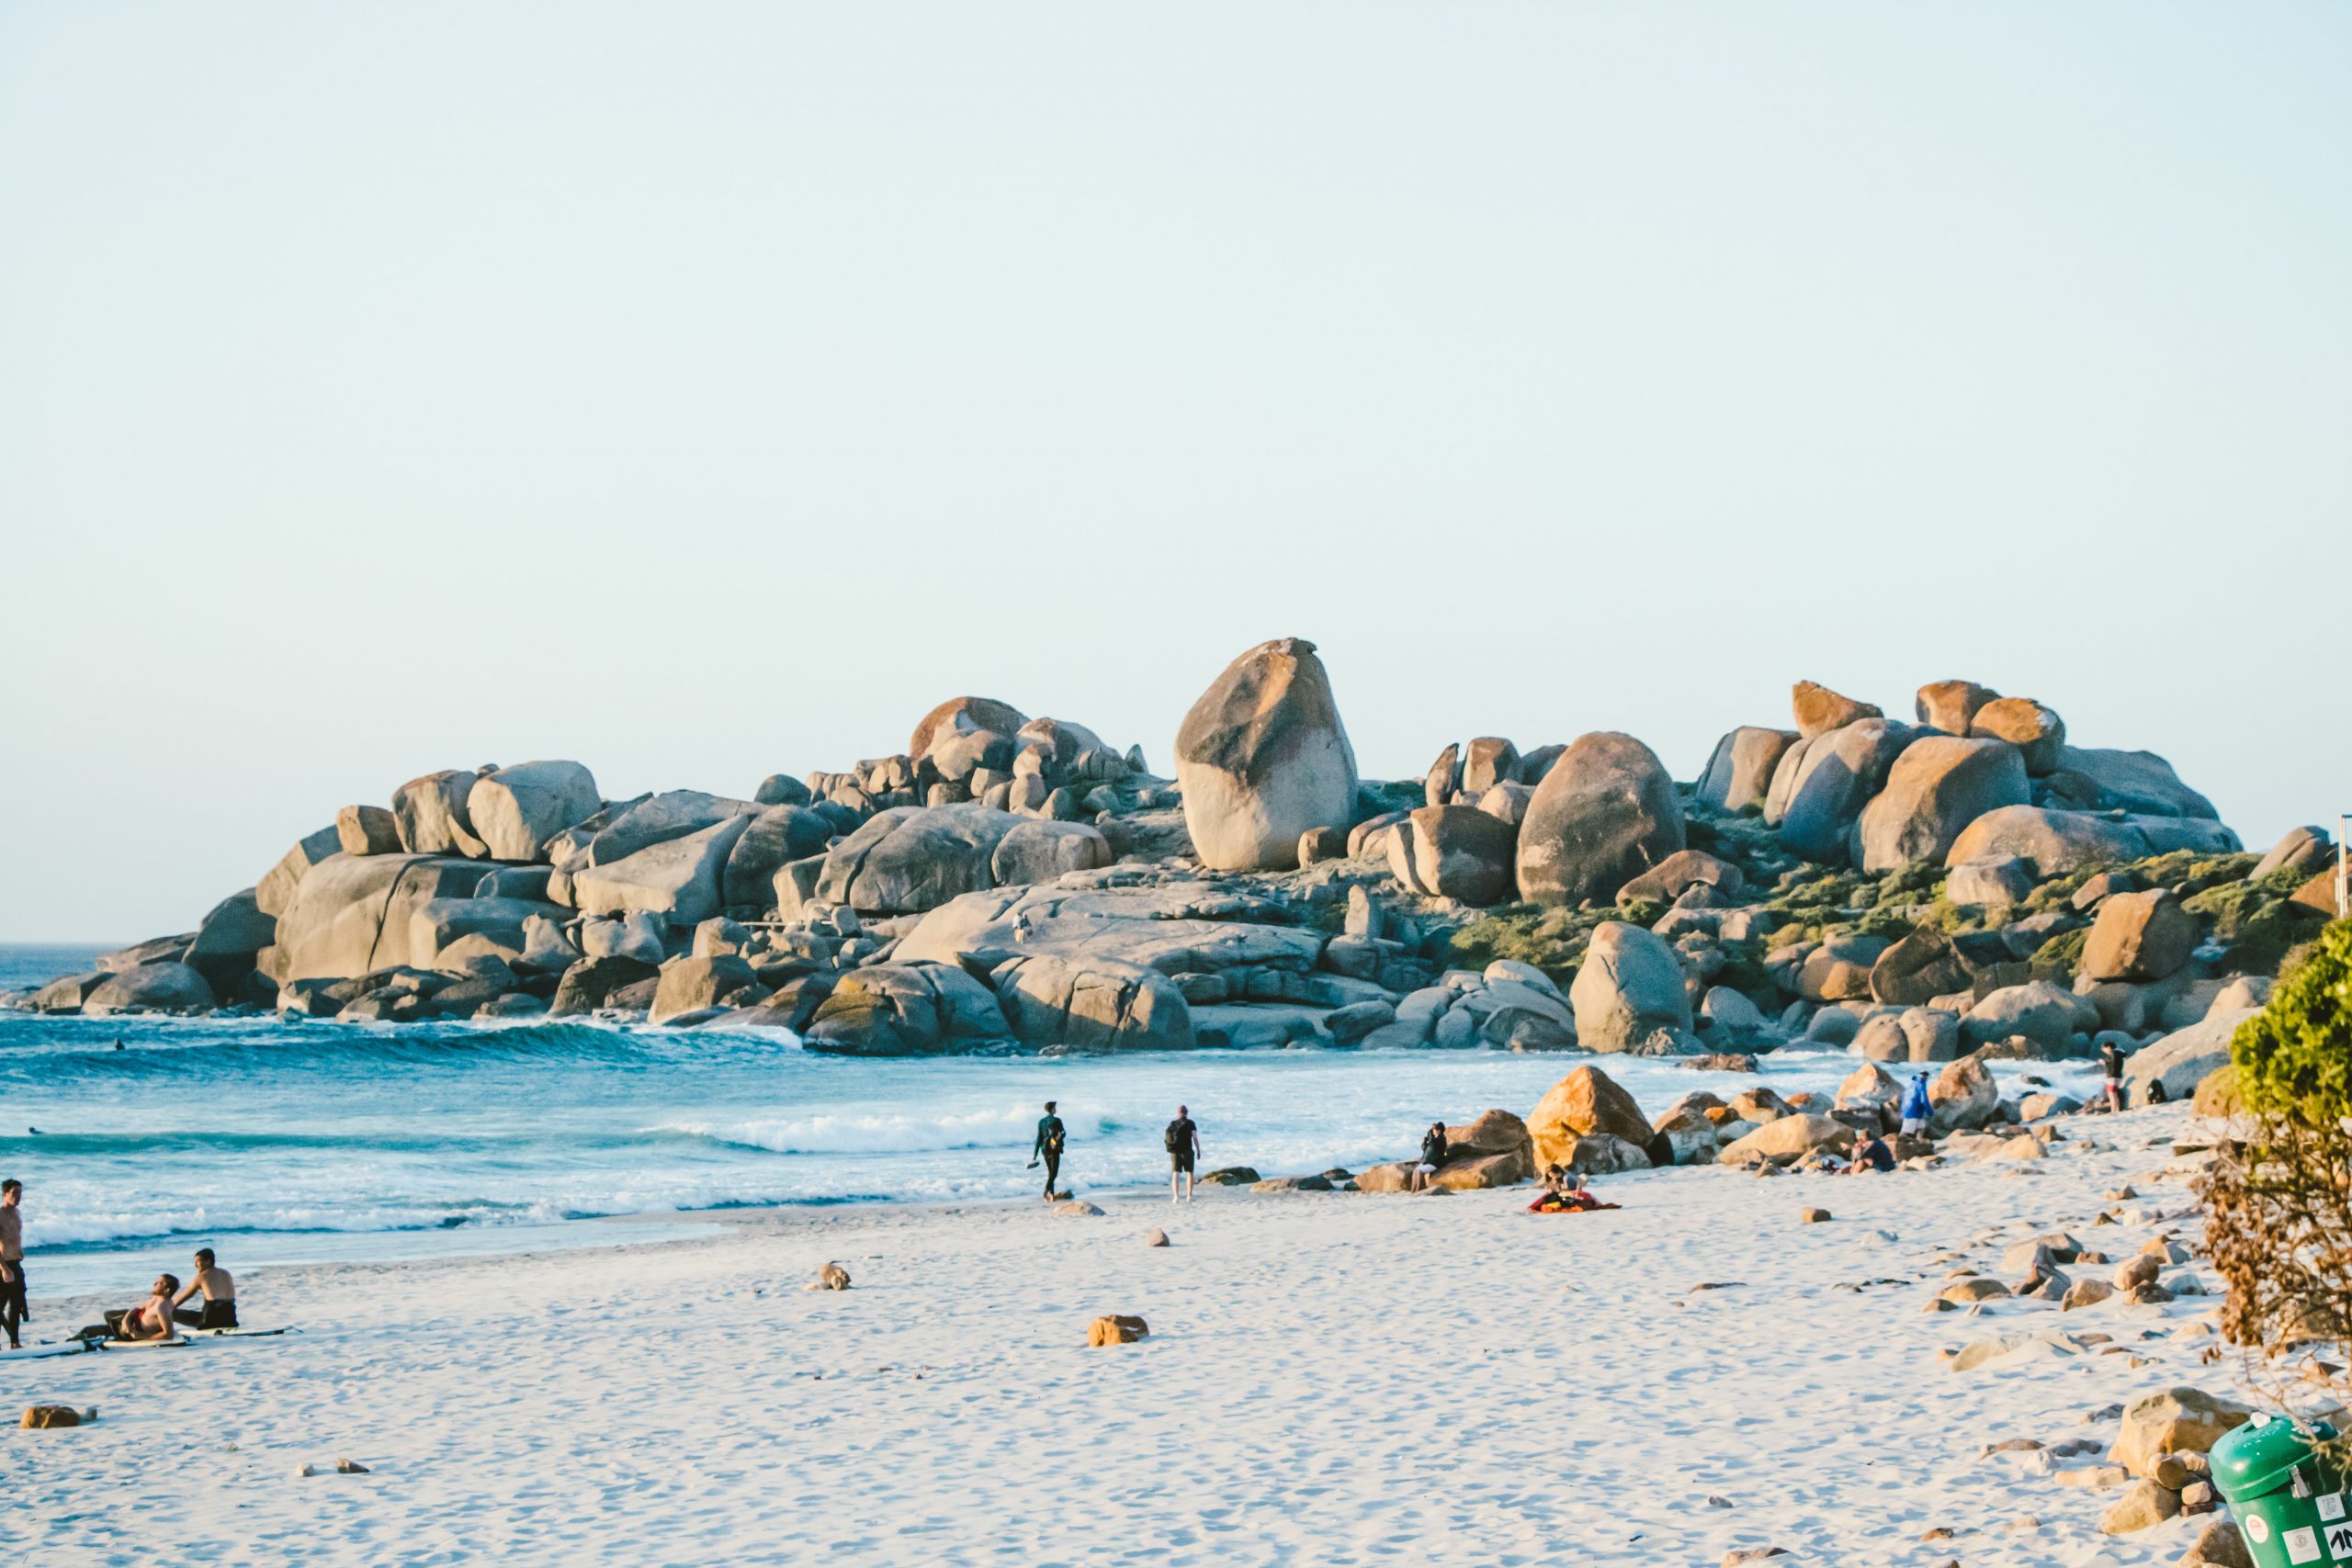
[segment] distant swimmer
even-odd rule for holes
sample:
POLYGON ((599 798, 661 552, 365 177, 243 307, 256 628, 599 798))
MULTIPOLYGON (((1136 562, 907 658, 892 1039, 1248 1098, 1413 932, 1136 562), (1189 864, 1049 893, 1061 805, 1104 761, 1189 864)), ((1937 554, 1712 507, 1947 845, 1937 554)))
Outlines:
POLYGON ((228 1271, 217 1266, 215 1252, 209 1248, 200 1248, 194 1255, 196 1271, 189 1280, 178 1289, 173 1297, 174 1318, 179 1324, 205 1330, 238 1327, 234 1280, 228 1271), (188 1310, 184 1304, 200 1292, 204 1299, 200 1310, 188 1310))

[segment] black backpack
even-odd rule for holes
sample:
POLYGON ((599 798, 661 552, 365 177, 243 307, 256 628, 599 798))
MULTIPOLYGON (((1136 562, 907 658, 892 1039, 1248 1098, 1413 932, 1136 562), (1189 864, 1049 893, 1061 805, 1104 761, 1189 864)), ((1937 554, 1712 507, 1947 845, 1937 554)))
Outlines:
POLYGON ((1170 1122, 1165 1130, 1163 1142, 1165 1150, 1172 1155, 1188 1152, 1190 1125, 1183 1118, 1170 1122))

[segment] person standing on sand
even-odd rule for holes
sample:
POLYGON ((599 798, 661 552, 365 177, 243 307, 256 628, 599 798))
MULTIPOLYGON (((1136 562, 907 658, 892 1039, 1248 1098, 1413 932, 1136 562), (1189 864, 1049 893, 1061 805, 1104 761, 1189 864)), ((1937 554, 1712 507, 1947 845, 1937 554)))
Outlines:
POLYGON ((1905 1092, 1900 1106, 1901 1122, 1900 1134, 1906 1136, 1925 1135, 1931 1114, 1931 1100, 1928 1075, 1922 1072, 1916 1075, 1905 1092))
POLYGON ((2124 1108, 2124 1079, 2125 1055, 2117 1043, 2111 1039, 2101 1045, 2099 1055, 2105 1076, 2105 1089, 2109 1111, 2120 1112, 2124 1108))
POLYGON ((27 1303, 20 1203, 23 1184, 13 1177, 0 1183, 0 1326, 6 1329, 9 1349, 20 1349, 19 1325, 30 1316, 27 1303))
POLYGON ((1182 1199, 1189 1200, 1193 1195, 1194 1173, 1200 1148, 1198 1127, 1189 1116, 1188 1108, 1180 1104, 1178 1117, 1168 1125, 1164 1134, 1164 1144, 1171 1160, 1171 1202, 1177 1201, 1181 1183, 1182 1199))
POLYGON ((1056 1102, 1050 1100, 1044 1103, 1045 1114, 1038 1123, 1029 1168, 1035 1168, 1042 1157, 1046 1167, 1044 1198, 1047 1202, 1056 1199, 1058 1168, 1066 1144, 1067 1134, 1063 1122, 1056 1112, 1056 1102))

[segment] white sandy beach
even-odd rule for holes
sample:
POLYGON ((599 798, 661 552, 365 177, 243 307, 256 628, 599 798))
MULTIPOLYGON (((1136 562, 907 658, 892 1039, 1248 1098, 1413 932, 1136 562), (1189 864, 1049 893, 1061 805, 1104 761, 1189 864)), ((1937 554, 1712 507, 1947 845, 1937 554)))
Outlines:
MULTIPOLYGON (((2181 1182, 2153 1183, 2186 1119, 2174 1108, 2069 1122, 2050 1159, 1850 1179, 1680 1169, 1601 1182, 1621 1213, 1532 1217, 1526 1190, 1430 1197, 1212 1192, 1186 1209, 1130 1196, 1087 1218, 1021 1207, 868 1208, 756 1216, 711 1241, 426 1264, 253 1270, 240 1279, 248 1325, 297 1324, 300 1335, 0 1365, 9 1410, 39 1400, 99 1407, 93 1427, 6 1434, 0 1541, 51 1562, 565 1562, 1716 1564, 1732 1548, 1782 1546, 1793 1563, 2026 1565, 2170 1562, 2203 1521, 2182 1519, 2123 1540, 2096 1530, 2113 1493, 2059 1487, 2048 1473, 2093 1458, 1979 1454, 1989 1442, 2111 1438, 2084 1413, 2180 1382, 2225 1390, 2236 1362, 2202 1366, 2212 1300, 2065 1313, 2064 1326, 2131 1347, 1953 1372, 1937 1352, 2005 1329, 2059 1326, 2055 1304, 2004 1300, 1977 1314, 1921 1313, 1959 1250, 1990 1273, 2005 1243, 2063 1225, 2119 1259, 2157 1231, 2143 1222, 2091 1228, 2107 1188, 2136 1182, 2135 1219, 2192 1203, 2181 1182), (1142 1345, 1088 1349, 1087 1321, 1103 1312, 1142 1313, 1154 1332, 1142 1345), (846 1294, 802 1289, 828 1258, 854 1273, 846 1294), (330 1472, 347 1455, 372 1473, 330 1472)), ((44 1340, 88 1318, 100 1303, 36 1302, 44 1340)))

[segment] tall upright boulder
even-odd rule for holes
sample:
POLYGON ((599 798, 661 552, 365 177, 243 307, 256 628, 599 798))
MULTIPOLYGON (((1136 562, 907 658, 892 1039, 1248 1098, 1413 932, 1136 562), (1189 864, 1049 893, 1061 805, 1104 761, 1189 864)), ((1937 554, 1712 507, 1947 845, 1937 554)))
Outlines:
POLYGON ((1751 805, 1761 807, 1767 799, 1773 774, 1785 752, 1800 739, 1795 731, 1743 725, 1720 738, 1697 784, 1696 797, 1722 811, 1737 812, 1751 805))
POLYGON ((513 862, 535 862, 543 858, 548 841, 559 832, 585 821, 602 807, 594 776, 584 765, 573 761, 538 760, 498 770, 476 783, 467 803, 473 833, 487 846, 491 858, 513 862))
MULTIPOLYGON (((1912 728, 1880 716, 1859 719, 1807 742, 1779 820, 1782 845, 1809 860, 1836 865, 1849 861, 1852 833, 1867 803, 1883 786, 1893 765, 1914 738, 1912 728)), ((1782 781, 1777 774, 1772 792, 1782 795, 1782 781)))
POLYGON ((1579 1044, 1595 1051, 1620 1052, 1643 1044, 1661 1028, 1688 1034, 1691 1026, 1691 1010, 1682 964, 1671 946, 1648 931, 1622 922, 1607 920, 1594 931, 1584 960, 1569 989, 1579 1044))
POLYGON ((1567 1162, 1578 1139, 1600 1134, 1622 1139, 1638 1148, 1651 1143, 1654 1130, 1634 1098, 1598 1067, 1589 1065, 1576 1067, 1546 1092, 1526 1121, 1537 1170, 1567 1162))
POLYGON ((1310 828, 1351 826, 1356 814, 1357 766, 1325 671, 1310 641, 1281 637, 1257 646, 1235 659, 1193 705, 1176 736, 1176 767, 1187 829, 1203 863, 1216 870, 1287 869, 1295 865, 1298 840, 1310 828))
POLYGON ((2083 951, 2080 972, 2087 980, 2150 982, 2169 978, 2188 963, 2200 939, 2199 922, 2169 889, 2157 888, 2112 894, 2101 902, 2083 951))
POLYGON ((1534 791, 1521 826, 1516 860, 1521 897, 1548 905, 1575 905, 1588 898, 1611 899, 1623 886, 1686 846, 1685 823, 1679 791, 1650 748, 1630 735, 1596 731, 1571 743, 1534 791))
POLYGON ((1884 786, 1862 809, 1857 829, 1861 870, 1883 873, 1910 863, 1939 863, 1967 825, 1992 809, 2030 803, 2030 784, 2019 749, 2002 740, 1961 739, 1939 735, 1918 738, 1902 750, 1888 772, 1884 786))

